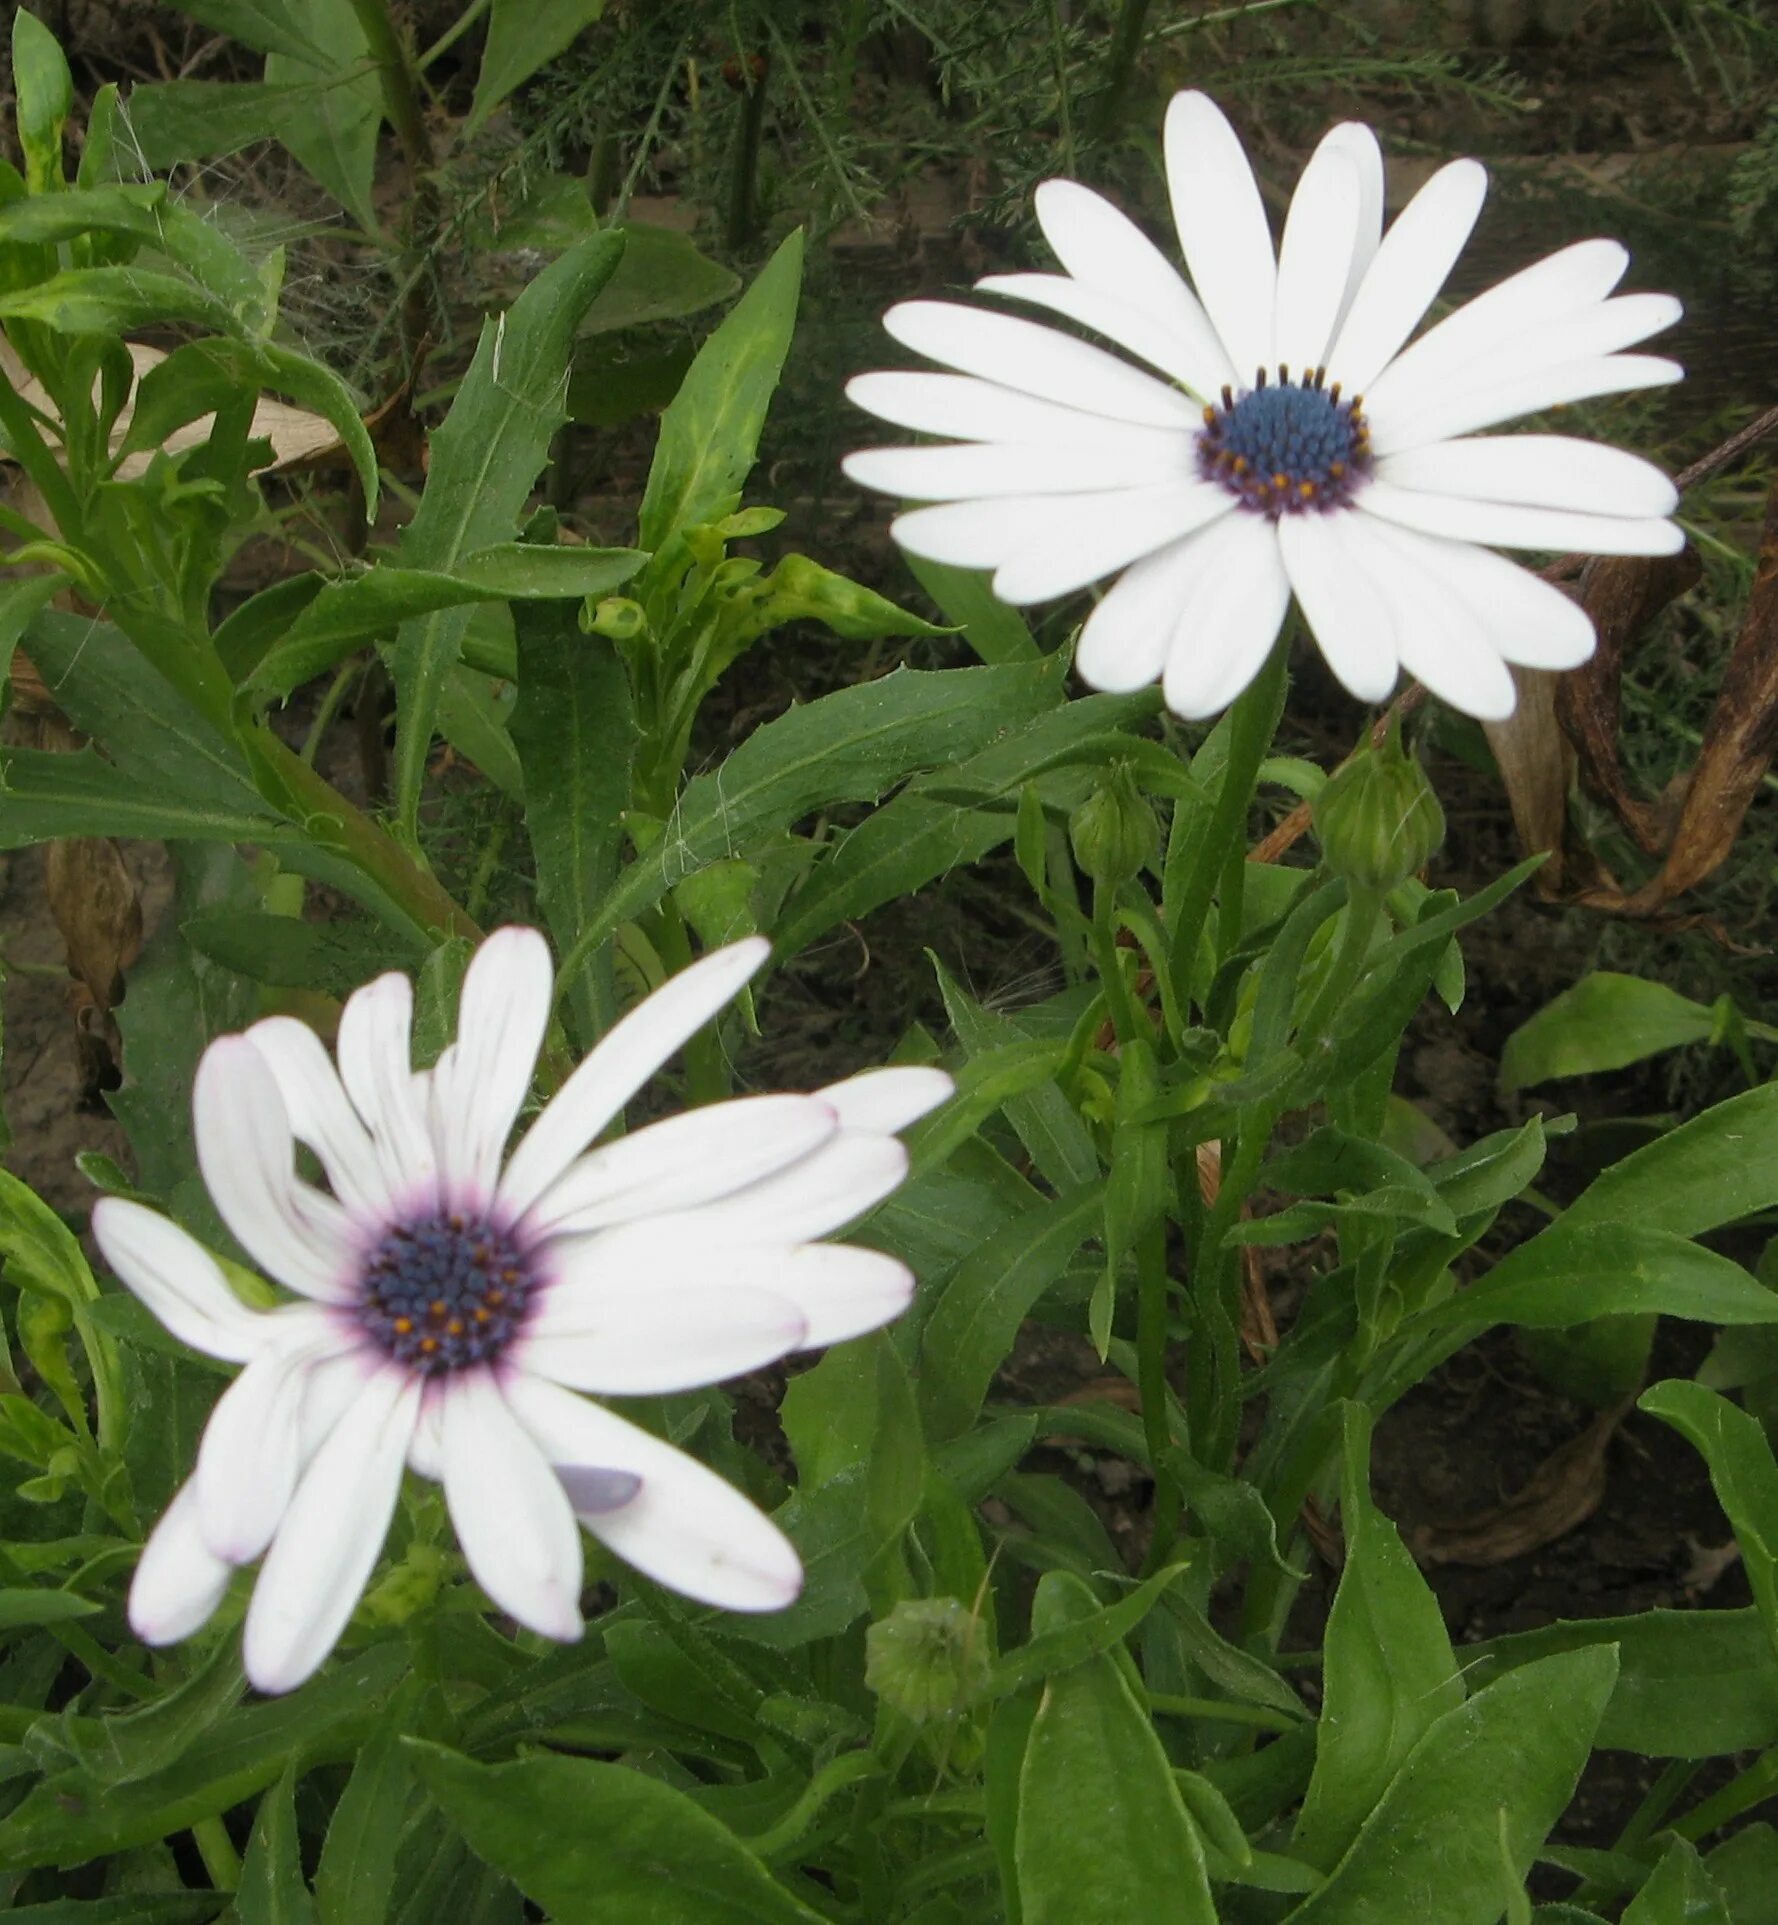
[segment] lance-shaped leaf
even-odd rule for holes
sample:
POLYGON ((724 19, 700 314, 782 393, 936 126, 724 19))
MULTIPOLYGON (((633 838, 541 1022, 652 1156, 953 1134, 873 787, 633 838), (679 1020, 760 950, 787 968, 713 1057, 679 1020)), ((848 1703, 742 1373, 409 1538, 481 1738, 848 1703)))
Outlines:
MULTIPOLYGON (((528 286, 509 311, 488 322, 447 420, 433 436, 427 486, 419 509, 402 536, 398 561, 405 568, 450 575, 469 554, 511 540, 566 409, 567 381, 579 322, 618 264, 623 245, 620 233, 603 233, 572 249, 528 286)), ((446 677, 459 652, 468 613, 459 608, 439 610, 402 624, 390 656, 399 704, 394 784, 398 820, 411 838, 416 832, 421 787, 446 677)))

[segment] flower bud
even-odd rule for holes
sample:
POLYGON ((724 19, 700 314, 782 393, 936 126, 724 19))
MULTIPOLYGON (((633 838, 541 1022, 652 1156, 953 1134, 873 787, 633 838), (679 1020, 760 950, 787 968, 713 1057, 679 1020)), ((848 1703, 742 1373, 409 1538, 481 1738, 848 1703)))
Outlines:
POLYGON ((866 1684, 884 1703, 916 1724, 956 1720, 975 1702, 989 1675, 990 1659, 982 1626, 956 1598, 902 1600, 887 1617, 871 1625, 866 1635, 866 1684))
POLYGON ((1417 759, 1402 749, 1397 722, 1382 745, 1361 750, 1329 778, 1313 805, 1312 818, 1328 869, 1354 888, 1384 895, 1421 869, 1442 844, 1446 827, 1442 808, 1417 759))
POLYGON ((1075 860, 1081 871, 1093 881, 1113 885, 1130 880, 1154 857, 1159 845, 1158 827, 1151 806, 1138 789, 1129 768, 1121 763, 1110 769, 1092 795, 1073 812, 1068 827, 1075 860))

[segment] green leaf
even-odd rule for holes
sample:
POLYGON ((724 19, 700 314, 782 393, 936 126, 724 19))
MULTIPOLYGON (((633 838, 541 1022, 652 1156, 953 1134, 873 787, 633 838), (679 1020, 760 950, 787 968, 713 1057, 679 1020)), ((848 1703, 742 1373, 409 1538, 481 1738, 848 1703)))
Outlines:
POLYGON ((0 1631, 14 1630, 22 1627, 63 1623, 92 1614, 102 1608, 99 1604, 66 1590, 51 1588, 0 1588, 0 1631))
POLYGON ((1643 1887, 1622 1915, 1621 1925, 1741 1925, 1731 1914, 1719 1885, 1689 1842, 1677 1837, 1672 1841, 1643 1887))
POLYGON ((136 85, 130 91, 127 110, 131 153, 147 169, 161 173, 183 164, 225 157, 261 142, 277 138, 283 145, 286 129, 299 142, 314 136, 321 89, 312 82, 284 83, 174 80, 136 85))
MULTIPOLYGON (((570 954, 617 882, 637 735, 629 681, 612 645, 601 637, 581 635, 573 608, 548 606, 514 609, 519 661, 519 699, 511 721, 512 738, 524 773, 527 829, 536 865, 538 898, 559 956, 570 954)), ((611 955, 591 953, 562 984, 584 1045, 611 1026, 616 1007, 611 955)))
POLYGON ((1778 1830, 1768 1823, 1758 1822, 1745 1826, 1708 1854, 1705 1866, 1727 1900, 1729 1917, 1737 1925, 1778 1925, 1778 1830))
POLYGON ((1314 1773, 1294 1832, 1292 1852, 1325 1871, 1341 1857, 1419 1740, 1436 1720, 1463 1702, 1463 1687, 1438 1603, 1392 1525, 1373 1505, 1369 1491, 1369 1425, 1361 1406, 1343 1406, 1344 1456, 1341 1515, 1347 1554, 1324 1637, 1324 1690, 1314 1773))
POLYGON ((285 1699, 242 1706, 210 1728, 168 1768, 127 1784, 106 1786, 80 1768, 56 1772, 36 1784, 0 1823, 0 1859, 14 1872, 39 1865, 75 1863, 150 1843, 251 1798, 275 1782, 287 1767, 353 1755, 371 1736, 382 1713, 380 1700, 407 1665, 406 1646, 391 1642, 372 1649, 285 1699))
POLYGON ((957 1269, 929 1317, 922 1342, 921 1405, 931 1436, 940 1441, 963 1434, 974 1421, 993 1376, 1011 1350, 1021 1324, 1041 1296, 1057 1281, 1084 1243, 1102 1231, 1104 1186, 1093 1182, 1025 1214, 989 1240, 957 1269))
MULTIPOLYGON (((1086 741, 1152 715, 1157 704, 1149 690, 1130 696, 1087 695, 1059 706, 1008 732, 958 763, 919 777, 860 824, 836 837, 809 878, 787 906, 772 934, 779 957, 795 953, 829 930, 887 903, 905 898, 952 869, 975 862, 1014 836, 1015 816, 1010 806, 994 807, 996 801, 1018 795, 1030 779, 1055 768, 1057 758, 1086 741), (971 797, 971 806, 958 806, 962 795, 971 797)), ((1072 769, 1045 777, 1042 795, 1067 808, 1085 796, 1091 773, 1072 769)))
POLYGON ((1718 1104, 1612 1165, 1564 1212, 1562 1222, 1572 1227, 1611 1222, 1640 1225, 1682 1236, 1695 1236, 1778 1202, 1778 1083, 1770 1083, 1718 1104))
MULTIPOLYGON (((1131 1925, 1131 1921, 1165 1919, 1178 1925, 1217 1925, 1202 1847, 1180 1796, 1167 1755, 1114 1660, 1099 1656, 1051 1680, 1033 1721, 1020 1768, 1015 1860, 1022 1925, 1131 1925)), ((1089 1589, 1064 1573, 1050 1573, 1040 1580, 1033 1621, 1062 1620, 1048 1635, 1098 1608, 1089 1589)))
POLYGON ((268 50, 263 79, 271 85, 306 83, 312 91, 307 102, 291 102, 292 110, 267 129, 368 234, 377 234, 379 225, 372 194, 383 105, 381 83, 352 0, 287 0, 285 10, 311 51, 268 50))
MULTIPOLYGON (((567 380, 578 324, 622 256, 622 236, 601 233, 562 257, 530 284, 508 311, 487 323, 447 419, 432 437, 430 470, 421 505, 401 537, 401 567, 451 575, 474 552, 511 539, 565 412, 567 380)), ((400 706, 393 782, 399 821, 411 839, 416 835, 419 800, 444 682, 458 655, 467 614, 447 609, 403 623, 390 656, 400 706)))
POLYGON ((283 53, 302 60, 318 61, 327 57, 283 0, 172 0, 177 9, 218 33, 227 35, 264 54, 283 53))
POLYGON ((64 1899, 7 1908, 16 1925, 204 1925, 219 1914, 229 1897, 228 1893, 189 1891, 161 1893, 143 1892, 89 1900, 64 1899))
POLYGON ((190 322, 225 331, 235 323, 228 306, 191 282, 168 274, 129 266, 70 268, 32 287, 0 296, 0 317, 36 321, 65 334, 114 335, 164 323, 190 322))
POLYGON ((63 179, 62 132, 73 106, 73 83, 69 66, 53 33, 24 6, 15 8, 11 40, 16 129, 25 160, 27 180, 32 194, 41 194, 61 186, 63 179))
POLYGON ((235 1904, 241 1925, 314 1925, 315 1905, 302 1876, 295 1808, 296 1771, 292 1767, 262 1796, 249 1846, 244 1858, 235 1904))
POLYGON ((1522 1882, 1540 1846, 1570 1800, 1616 1677, 1616 1658, 1609 1649, 1597 1648, 1539 1660, 1511 1673, 1436 1719, 1420 1738, 1330 1879, 1291 1914, 1292 1925, 1400 1925, 1406 1912, 1447 1925, 1497 1925, 1501 1912, 1502 1850, 1512 1876, 1522 1882))
POLYGON ((1678 1429, 1705 1458, 1714 1490, 1734 1533, 1757 1607, 1778 1652, 1778 1462, 1758 1420, 1711 1389, 1692 1381, 1668 1380, 1652 1386, 1639 1400, 1639 1407, 1678 1429))
POLYGON ((1660 983, 1611 972, 1597 972, 1580 979, 1509 1036, 1501 1056, 1500 1084, 1508 1092, 1558 1077, 1592 1074, 1621 1068, 1667 1050, 1710 1039, 1717 1029, 1712 1011, 1660 983))
POLYGON ((221 907, 186 920, 181 926, 186 941, 200 954, 249 980, 277 987, 309 990, 341 998, 389 968, 412 968, 424 953, 390 930, 367 921, 307 922, 268 913, 221 907))
POLYGON ((384 1925, 389 1916, 404 1819, 414 1784, 411 1758, 403 1739, 416 1693, 411 1683, 397 1698, 356 1761, 329 1823, 315 1878, 315 1893, 321 1925, 384 1925))
POLYGON ((1778 1321, 1778 1297, 1738 1265, 1679 1234, 1623 1222, 1575 1221, 1573 1207, 1546 1229, 1511 1252, 1474 1285, 1424 1312, 1404 1330, 1475 1333, 1505 1321, 1539 1328, 1563 1328, 1600 1316, 1652 1311, 1709 1323, 1761 1323, 1778 1321))
POLYGON ((762 1925, 821 1925, 820 1917, 791 1896, 737 1837, 673 1786, 624 1766, 543 1753, 507 1765, 482 1766, 441 1747, 408 1740, 419 1776, 479 1856, 564 1925, 762 1925))
POLYGON ((484 50, 469 118, 463 131, 467 138, 524 82, 566 50, 584 29, 598 20, 604 11, 604 0, 493 0, 484 50))
POLYGON ((956 568, 902 552, 904 561, 947 618, 963 630, 965 640, 981 661, 988 664, 1027 661, 1038 658, 1041 652, 1022 616, 992 594, 990 573, 956 568))
POLYGON ((204 840, 236 843, 263 833, 273 821, 265 813, 245 814, 220 810, 205 800, 144 792, 140 781, 104 761, 91 748, 72 754, 24 750, 0 750, 0 848, 20 848, 73 836, 118 836, 147 840, 204 840))
POLYGON ((1064 1573, 1051 1574, 1068 1580, 1070 1601, 1078 1589, 1091 1604, 1069 1603, 1065 1610, 1059 1608, 1052 1621, 1034 1611, 1032 1637, 1023 1645, 997 1659, 981 1694, 984 1701, 991 1701, 1094 1662, 1128 1637, 1189 1567, 1180 1562, 1155 1573, 1115 1603, 1105 1607, 1079 1579, 1064 1573))
POLYGON ((368 640, 383 637, 413 618, 507 600, 571 598, 603 593, 627 580, 647 558, 634 551, 524 545, 501 544, 467 556, 448 571, 415 569, 382 562, 360 574, 323 586, 254 668, 242 692, 256 706, 282 697, 330 668, 368 640))
POLYGON ((803 238, 799 231, 790 235, 700 350, 663 419, 640 513, 638 545, 655 554, 657 571, 670 542, 690 526, 720 521, 739 507, 743 484, 753 465, 763 424, 791 339, 802 272, 803 238))
POLYGON ((900 669, 876 681, 823 696, 753 731, 717 769, 687 784, 667 833, 649 853, 628 868, 592 918, 571 961, 661 900, 667 892, 706 864, 746 853, 818 809, 843 801, 873 801, 909 775, 972 755, 1002 732, 1056 705, 1054 673, 1047 663, 1020 667, 933 671, 900 669))

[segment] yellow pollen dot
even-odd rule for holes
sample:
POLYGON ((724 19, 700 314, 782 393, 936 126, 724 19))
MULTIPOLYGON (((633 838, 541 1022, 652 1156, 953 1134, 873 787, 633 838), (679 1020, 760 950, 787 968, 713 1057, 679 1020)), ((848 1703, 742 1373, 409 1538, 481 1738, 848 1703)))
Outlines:
POLYGON ((428 1306, 429 1314, 435 1318, 440 1318, 445 1315, 447 1307, 445 1300, 441 1299, 435 1299, 428 1306))
POLYGON ((1337 480, 1341 478, 1345 472, 1345 464, 1339 461, 1335 461, 1329 464, 1329 475, 1331 479, 1337 480))
POLYGON ((426 1336, 421 1339, 419 1347, 422 1353, 428 1355, 435 1353, 438 1348, 437 1339, 431 1336, 426 1336))
POLYGON ((1214 426, 1216 419, 1216 411, 1212 406, 1206 405, 1203 410, 1203 418, 1206 426, 1214 426))
POLYGON ((1237 475, 1244 475, 1248 470, 1250 464, 1244 456, 1236 456, 1233 463, 1234 471, 1237 475))
POLYGON ((474 1321, 479 1324, 484 1324, 490 1320, 491 1312, 487 1307, 477 1307, 473 1313, 474 1321))
POLYGON ((446 1326, 447 1334, 455 1338, 464 1334, 466 1327, 461 1318, 452 1318, 446 1326))
POLYGON ((449 1227, 453 1230, 460 1233, 465 1227, 465 1220, 459 1213, 451 1213, 447 1219, 449 1227))
POLYGON ((519 1279, 519 1274, 516 1268, 507 1268, 502 1270, 501 1277, 503 1282, 509 1285, 516 1284, 519 1279))
POLYGON ((1287 384, 1289 380, 1289 371, 1288 364, 1280 362, 1278 371, 1279 375, 1280 384, 1287 384))
POLYGON ((1284 489, 1289 481, 1287 475, 1279 471, 1272 476, 1272 485, 1280 489, 1284 489))
POLYGON ((504 1303, 506 1292, 497 1286, 489 1287, 485 1295, 485 1301, 490 1305, 497 1306, 504 1303))
POLYGON ((408 1317, 400 1317, 395 1320, 393 1328, 397 1334, 405 1336, 411 1333, 413 1329, 413 1320, 408 1317))
POLYGON ((1312 500, 1316 493, 1316 484, 1310 480, 1305 480, 1299 484, 1299 492, 1304 500, 1312 500))

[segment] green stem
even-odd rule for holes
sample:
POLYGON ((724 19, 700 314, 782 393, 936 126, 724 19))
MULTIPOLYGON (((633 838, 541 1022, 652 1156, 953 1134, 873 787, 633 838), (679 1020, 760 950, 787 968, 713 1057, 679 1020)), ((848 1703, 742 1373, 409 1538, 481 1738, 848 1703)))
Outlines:
POLYGON ((1766 1752, 1749 1768, 1669 1828, 1675 1833, 1694 1843, 1778 1792, 1778 1746, 1766 1752))
MULTIPOLYGON (((1676 1759, 1666 1765, 1620 1834, 1614 1849, 1618 1854, 1633 1854, 1660 1826, 1677 1798, 1682 1795, 1700 1768, 1700 1760, 1676 1759)), ((1589 1881, 1573 1893, 1570 1902, 1578 1907, 1594 1907, 1607 1902, 1615 1895, 1612 1888, 1589 1881)))
POLYGON ((1207 1698, 1149 1693, 1148 1704, 1151 1714, 1238 1724, 1281 1733, 1298 1729, 1302 1721, 1266 1708, 1207 1698))
POLYGON ((1173 1445, 1168 1417, 1170 1390, 1166 1366, 1170 1282, 1166 1262, 1166 1228, 1164 1218, 1146 1230, 1138 1240, 1138 1322, 1137 1343, 1138 1385, 1145 1442, 1154 1476, 1153 1531, 1144 1569, 1151 1572, 1162 1568, 1177 1538, 1182 1498, 1174 1476, 1165 1468, 1173 1445))
POLYGON ((753 241, 756 223, 756 176, 764 123, 768 66, 763 56, 743 55, 739 63, 746 91, 732 172, 726 223, 726 245, 731 252, 741 252, 753 241))
POLYGON ((328 728, 332 723, 354 683, 363 670, 362 661, 354 660, 348 662, 337 672, 326 693, 307 732, 299 754, 302 761, 312 768, 328 728))
POLYGON ((435 160, 409 58, 383 0, 350 0, 378 72, 385 110, 395 131, 409 169, 411 190, 417 195, 421 190, 422 176, 430 172, 435 160))
POLYGON ((1151 0, 1124 0, 1114 27, 1105 65, 1105 82, 1093 111, 1091 131, 1094 138, 1102 140, 1112 135, 1144 37, 1151 0))
POLYGON ((234 1893, 240 1887, 241 1862, 220 1816, 212 1816, 192 1824, 191 1833, 215 1890, 234 1893))
MULTIPOLYGON (((1192 1001, 1198 930, 1207 917, 1212 897, 1234 849, 1245 855, 1245 832, 1258 770, 1267 753, 1282 710, 1290 642, 1288 631, 1274 648, 1264 667, 1235 703, 1229 718, 1229 745, 1223 776, 1210 817, 1190 855, 1184 881, 1166 909, 1177 1003, 1182 1010, 1192 1001)), ((1218 931, 1226 948, 1234 933, 1225 926, 1218 931)))
POLYGON ((1384 910, 1382 896, 1351 884, 1342 929, 1336 950, 1327 972, 1297 1031, 1297 1052, 1305 1063, 1323 1046, 1334 1017, 1364 973, 1371 942, 1384 910))
POLYGON ((471 0, 453 23, 416 60, 416 70, 424 73, 490 8, 491 0, 471 0))

